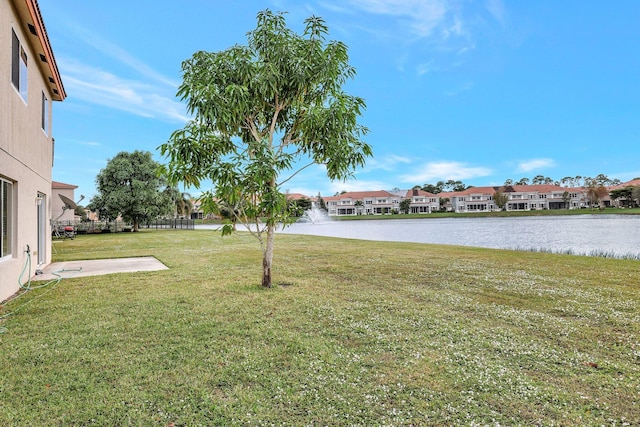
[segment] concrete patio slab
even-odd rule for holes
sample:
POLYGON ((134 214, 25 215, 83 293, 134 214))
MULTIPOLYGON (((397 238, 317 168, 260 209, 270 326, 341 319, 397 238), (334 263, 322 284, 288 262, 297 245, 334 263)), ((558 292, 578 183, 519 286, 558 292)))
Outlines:
POLYGON ((133 272, 165 270, 169 268, 153 257, 135 257, 131 258, 124 258, 74 261, 56 262, 49 265, 42 270, 43 274, 33 276, 31 280, 36 281, 47 281, 56 279, 60 276, 67 278, 101 275, 116 273, 133 272))

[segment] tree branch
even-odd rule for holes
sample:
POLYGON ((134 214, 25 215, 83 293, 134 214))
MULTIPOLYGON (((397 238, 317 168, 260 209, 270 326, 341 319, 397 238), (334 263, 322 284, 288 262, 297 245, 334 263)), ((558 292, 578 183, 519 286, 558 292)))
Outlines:
POLYGON ((290 176, 281 182, 276 184, 278 187, 284 184, 290 180, 294 177, 299 173, 305 169, 315 164, 316 164, 316 162, 312 162, 304 166, 296 171, 290 176))

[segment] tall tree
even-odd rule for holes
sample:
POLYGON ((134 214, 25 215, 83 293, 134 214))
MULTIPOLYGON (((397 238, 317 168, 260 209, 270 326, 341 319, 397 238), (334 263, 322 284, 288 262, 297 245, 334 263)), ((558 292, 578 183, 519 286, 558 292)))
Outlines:
POLYGON ((603 174, 599 174, 594 178, 593 178, 596 183, 601 186, 610 186, 612 182, 612 180, 607 176, 603 174))
POLYGON ((496 188, 493 198, 495 204, 499 209, 504 211, 509 199, 509 195, 505 192, 505 188, 504 187, 496 188))
POLYGON ((575 186, 574 182, 574 178, 569 176, 562 178, 560 181, 561 184, 566 187, 573 187, 575 186))
POLYGON ((312 201, 304 196, 303 198, 293 199, 288 199, 288 208, 291 212, 291 216, 299 217, 303 216, 306 211, 312 209, 312 201))
POLYGON ((317 200, 316 202, 318 206, 321 210, 327 210, 326 204, 319 191, 317 198, 317 200))
POLYGON ((441 181, 440 181, 435 185, 440 187, 440 183, 442 185, 442 189, 456 192, 454 191, 463 191, 468 188, 462 181, 458 180, 448 180, 446 183, 441 181))
MULTIPOLYGON (((220 52, 198 52, 182 63, 183 79, 177 94, 187 103, 188 112, 194 116, 183 129, 175 131, 167 142, 160 146, 161 153, 169 159, 165 170, 171 182, 183 182, 197 188, 203 180, 211 180, 215 187, 202 197, 220 200, 239 209, 233 216, 248 225, 251 233, 259 240, 263 256, 262 286, 272 287, 272 265, 276 225, 293 223, 281 186, 303 169, 314 164, 324 165, 329 179, 346 179, 372 155, 372 148, 361 139, 368 130, 357 122, 365 107, 364 99, 344 93, 342 86, 355 75, 355 70, 348 62, 347 47, 341 42, 327 41, 328 29, 323 19, 313 16, 306 19, 303 34, 294 33, 286 25, 284 14, 266 10, 257 14, 257 27, 248 33, 248 44, 235 46, 220 52)), ((230 223, 221 228, 223 235, 234 231, 230 223)))
POLYGON ((411 202, 412 202, 411 198, 406 198, 402 200, 399 205, 400 212, 404 213, 405 214, 409 214, 411 210, 411 202))
POLYGON ((570 204, 571 196, 569 192, 568 191, 564 191, 562 195, 562 199, 564 204, 565 209, 569 209, 570 208, 570 204))
POLYGON ((589 183, 587 190, 587 198, 592 208, 595 206, 602 208, 601 202, 609 193, 607 188, 602 185, 598 185, 595 179, 593 179, 588 181, 589 183))
MULTIPOLYGON (((421 187, 419 186, 415 186, 414 189, 422 189, 422 190, 433 194, 437 194, 441 192, 442 192, 442 186, 435 185, 431 184, 425 184, 421 187)), ((442 182, 441 180, 440 183, 442 182)))
POLYGON ((531 182, 533 185, 537 185, 544 184, 545 180, 545 177, 542 175, 538 175, 534 177, 531 182))
POLYGON ((636 205, 640 205, 640 185, 637 185, 636 187, 635 185, 632 191, 632 198, 636 203, 636 205))
POLYGON ((153 160, 150 152, 134 151, 133 153, 121 152, 108 161, 107 165, 98 174, 96 180, 98 193, 92 199, 87 207, 91 210, 99 213, 100 217, 109 220, 114 220, 120 215, 125 221, 133 223, 133 231, 139 231, 139 223, 157 218, 160 214, 170 214, 173 210, 172 202, 163 191, 166 186, 165 180, 157 175, 157 171, 160 165, 153 160))
POLYGON ((609 195, 611 199, 618 202, 619 199, 623 199, 625 204, 625 201, 628 206, 633 206, 633 201, 634 197, 633 196, 634 186, 625 186, 625 187, 617 189, 610 191, 609 195))
POLYGON ((191 195, 186 192, 181 192, 177 187, 171 186, 167 186, 164 191, 165 196, 173 203, 173 210, 172 214, 174 218, 183 217, 189 217, 193 209, 193 203, 191 199, 191 195))

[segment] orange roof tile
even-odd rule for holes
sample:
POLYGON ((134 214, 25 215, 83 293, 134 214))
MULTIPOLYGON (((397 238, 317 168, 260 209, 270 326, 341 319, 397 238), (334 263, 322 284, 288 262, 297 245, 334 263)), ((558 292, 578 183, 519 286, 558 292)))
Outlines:
POLYGON ((79 187, 78 186, 70 184, 62 183, 63 182, 52 181, 52 189, 76 189, 79 187))

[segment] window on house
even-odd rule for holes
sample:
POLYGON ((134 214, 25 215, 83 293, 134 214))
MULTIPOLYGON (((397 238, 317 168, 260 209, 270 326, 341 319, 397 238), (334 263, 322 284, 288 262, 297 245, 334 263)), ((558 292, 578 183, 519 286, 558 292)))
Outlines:
POLYGON ((10 182, 0 178, 0 258, 1 258, 11 255, 12 226, 12 196, 13 184, 10 182))
POLYGON ((48 100, 44 92, 42 92, 42 109, 41 107, 42 118, 41 123, 43 131, 47 134, 48 134, 48 100))
POLYGON ((11 76, 12 82, 17 91, 18 91, 25 102, 27 101, 27 55, 19 41, 15 31, 12 30, 12 51, 11 76))

